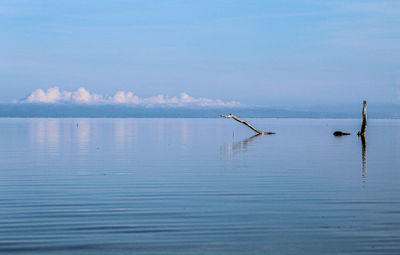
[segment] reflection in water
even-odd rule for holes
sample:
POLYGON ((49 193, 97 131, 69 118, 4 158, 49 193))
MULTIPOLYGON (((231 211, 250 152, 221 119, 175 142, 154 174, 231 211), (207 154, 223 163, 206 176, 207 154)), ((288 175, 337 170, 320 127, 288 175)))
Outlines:
POLYGON ((30 131, 29 131, 31 139, 35 144, 40 145, 47 149, 51 153, 58 154, 60 135, 60 123, 59 119, 38 119, 30 122, 30 131))
POLYGON ((114 134, 116 143, 116 147, 121 151, 123 151, 129 148, 132 144, 132 142, 136 140, 138 131, 137 123, 134 121, 127 119, 117 119, 113 122, 115 122, 114 127, 114 134))
POLYGON ((362 135, 361 137, 362 147, 362 174, 364 184, 366 182, 367 168, 367 142, 366 137, 362 135))
POLYGON ((80 119, 76 129, 77 130, 78 142, 78 148, 79 154, 87 154, 90 140, 90 121, 86 119, 80 119))
POLYGON ((31 119, 29 127, 30 133, 30 137, 32 142, 38 145, 44 145, 46 140, 46 131, 45 124, 43 119, 38 119, 34 121, 32 120, 31 119))
POLYGON ((54 152, 58 152, 59 143, 60 133, 60 126, 59 119, 53 119, 47 121, 47 137, 48 143, 51 148, 54 152))
POLYGON ((259 119, 260 126, 279 126, 279 136, 265 137, 246 135, 247 128, 232 140, 229 123, 215 119, 186 119, 181 123, 175 119, 61 119, 58 125, 50 119, 0 119, 0 254, 84 254, 89 255, 114 254, 244 254, 248 253, 271 254, 305 254, 310 255, 329 254, 399 254, 400 220, 400 161, 398 154, 400 147, 400 120, 374 120, 374 128, 369 131, 368 139, 376 138, 368 156, 368 189, 363 190, 363 180, 359 174, 366 170, 367 141, 354 136, 339 141, 328 134, 332 126, 339 126, 350 130, 358 120, 259 119), (48 146, 57 142, 59 153, 55 155, 48 146), (187 146, 180 146, 180 139, 185 142, 187 129, 187 146), (225 153, 236 154, 234 159, 228 159, 225 153), (159 137, 157 132, 164 126, 164 135, 159 137))
POLYGON ((188 121, 185 119, 183 119, 179 122, 181 122, 181 141, 182 139, 181 143, 186 145, 188 142, 189 134, 189 130, 188 121))
POLYGON ((259 137, 264 136, 261 134, 257 134, 255 135, 240 141, 232 143, 232 144, 221 146, 221 153, 227 155, 229 158, 230 159, 234 158, 234 156, 241 153, 242 152, 246 151, 248 146, 259 137))
POLYGON ((126 139, 127 134, 126 133, 127 125, 126 120, 122 119, 116 119, 114 123, 115 128, 114 128, 116 144, 119 149, 123 150, 125 147, 125 142, 129 139, 126 139))
POLYGON ((157 132, 158 138, 157 140, 159 144, 161 144, 163 140, 164 136, 164 124, 165 124, 163 119, 158 119, 156 123, 157 128, 157 132))

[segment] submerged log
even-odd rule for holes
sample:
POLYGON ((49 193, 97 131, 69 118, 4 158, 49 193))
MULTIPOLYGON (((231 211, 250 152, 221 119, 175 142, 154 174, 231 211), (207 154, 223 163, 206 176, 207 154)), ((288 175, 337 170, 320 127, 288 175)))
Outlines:
POLYGON ((270 135, 275 134, 277 133, 271 132, 265 132, 258 130, 251 125, 245 121, 242 120, 238 118, 232 114, 228 114, 230 115, 220 115, 220 117, 229 118, 231 118, 247 126, 251 129, 257 133, 261 135, 270 135))
POLYGON ((336 131, 332 134, 335 136, 341 136, 350 135, 350 133, 346 133, 341 131, 336 131))
POLYGON ((367 103, 364 99, 363 104, 363 113, 362 111, 363 116, 363 120, 361 129, 358 133, 358 136, 365 136, 367 125, 367 115, 366 111, 367 103))

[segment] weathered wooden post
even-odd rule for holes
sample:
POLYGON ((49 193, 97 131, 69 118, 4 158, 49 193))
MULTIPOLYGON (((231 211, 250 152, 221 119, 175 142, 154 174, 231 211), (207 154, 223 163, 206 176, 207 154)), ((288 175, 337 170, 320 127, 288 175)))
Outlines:
POLYGON ((365 136, 366 132, 367 124, 367 113, 366 111, 367 103, 365 99, 363 102, 363 113, 362 111, 363 116, 363 120, 361 129, 358 133, 358 136, 365 136))

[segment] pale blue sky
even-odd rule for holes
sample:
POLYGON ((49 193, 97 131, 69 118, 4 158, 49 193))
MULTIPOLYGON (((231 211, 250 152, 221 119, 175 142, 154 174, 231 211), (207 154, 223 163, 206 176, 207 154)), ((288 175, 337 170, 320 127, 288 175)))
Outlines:
POLYGON ((74 91, 81 87, 102 95, 113 95, 117 90, 131 91, 141 97, 149 97, 160 94, 172 96, 185 92, 194 97, 202 97, 267 106, 310 105, 325 104, 332 105, 358 102, 365 98, 374 103, 400 103, 400 1, 379 0, 373 1, 330 1, 304 0, 282 1, 221 1, 217 0, 187 1, 132 1, 116 0, 112 1, 58 0, 0 0, 0 103, 23 98, 38 88, 45 89, 56 86, 63 90, 74 91))

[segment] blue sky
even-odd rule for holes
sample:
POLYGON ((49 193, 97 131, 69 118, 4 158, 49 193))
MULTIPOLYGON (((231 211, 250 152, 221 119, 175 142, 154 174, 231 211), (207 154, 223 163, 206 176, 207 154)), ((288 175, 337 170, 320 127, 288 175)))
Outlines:
POLYGON ((82 87, 93 93, 112 97, 118 91, 131 91, 142 99, 160 95, 174 97, 186 93, 195 98, 221 99, 225 102, 236 102, 266 106, 295 106, 349 104, 365 99, 373 103, 400 103, 400 2, 387 0, 377 1, 321 1, 313 0, 279 1, 207 1, 133 1, 117 0, 113 1, 39 0, 0 0, 0 102, 4 103, 25 98, 35 90, 59 87, 61 91, 76 91, 82 87))

